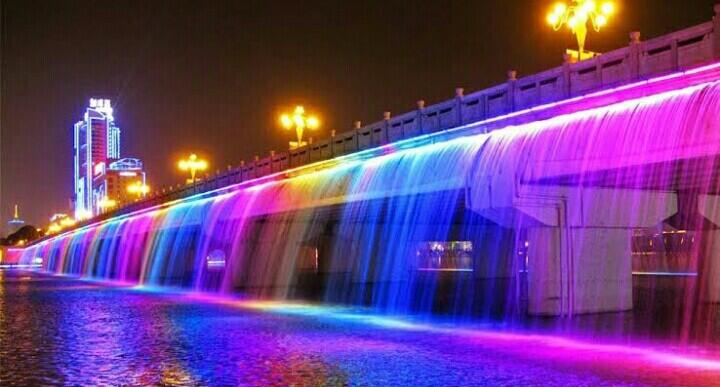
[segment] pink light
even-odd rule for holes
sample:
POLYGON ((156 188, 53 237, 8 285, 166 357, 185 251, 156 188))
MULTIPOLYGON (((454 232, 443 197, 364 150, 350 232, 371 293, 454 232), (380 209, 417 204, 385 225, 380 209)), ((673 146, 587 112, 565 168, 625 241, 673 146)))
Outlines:
MULTIPOLYGON (((452 336, 468 339, 471 345, 476 339, 478 344, 495 346, 492 342, 503 343, 512 343, 512 347, 503 347, 514 352, 521 352, 528 356, 545 357, 561 356, 579 361, 592 361, 599 356, 614 358, 621 356, 629 362, 643 363, 648 366, 663 367, 669 366, 677 368, 710 371, 720 371, 720 360, 691 354, 675 353, 670 349, 659 349, 652 347, 591 342, 544 334, 505 331, 505 332, 454 326, 450 327, 429 323, 420 323, 401 318, 370 314, 363 310, 336 306, 328 306, 299 302, 286 302, 263 300, 244 300, 230 297, 179 291, 175 293, 179 300, 190 300, 216 304, 245 309, 258 310, 269 313, 295 315, 305 318, 314 318, 334 320, 342 322, 374 326, 385 329, 392 329, 420 331, 437 335, 452 336)), ((169 293, 165 290, 150 287, 135 287, 134 290, 169 293)))

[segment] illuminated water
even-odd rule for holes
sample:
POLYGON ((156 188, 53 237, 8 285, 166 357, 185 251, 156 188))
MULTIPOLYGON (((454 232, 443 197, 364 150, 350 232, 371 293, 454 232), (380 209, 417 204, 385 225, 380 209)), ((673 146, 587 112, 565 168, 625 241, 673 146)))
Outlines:
POLYGON ((434 386, 535 385, 554 386, 683 385, 711 385, 720 379, 720 362, 702 361, 702 353, 686 357, 678 356, 671 347, 662 349, 603 346, 591 341, 578 341, 497 331, 412 323, 319 307, 208 301, 165 293, 150 292, 69 279, 5 271, 0 273, 0 385, 242 385, 255 386, 278 385, 393 385, 434 386))
MULTIPOLYGON (((615 92, 613 105, 589 109, 581 102, 534 122, 478 123, 462 137, 452 134, 410 141, 326 162, 288 176, 277 176, 135 213, 58 236, 24 250, 23 263, 41 261, 44 271, 90 279, 256 300, 281 302, 298 301, 369 308, 373 314, 430 321, 506 324, 570 338, 598 337, 611 342, 631 338, 683 347, 714 347, 719 341, 720 269, 720 158, 720 81, 689 85, 677 80, 672 89, 630 97, 627 90, 615 92)), ((424 367, 432 368, 431 359, 415 360, 424 367)), ((224 356, 210 354, 210 358, 225 362, 224 356)), ((398 359, 397 364, 413 364, 407 359, 398 359)))

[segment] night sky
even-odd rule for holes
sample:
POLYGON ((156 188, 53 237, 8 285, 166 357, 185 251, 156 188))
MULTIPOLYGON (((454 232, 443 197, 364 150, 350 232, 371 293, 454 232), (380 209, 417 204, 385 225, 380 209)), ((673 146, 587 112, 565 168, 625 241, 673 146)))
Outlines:
MULTIPOLYGON (((320 114, 324 125, 315 137, 326 137, 331 129, 348 130, 354 120, 377 122, 385 109, 397 114, 413 109, 418 98, 430 104, 452 97, 456 86, 471 92, 504 81, 508 69, 517 69, 519 77, 559 65, 564 48, 576 45, 571 34, 552 32, 543 19, 553 0, 543 1, 299 1, 60 1, 2 0, 2 130, 0 207, 3 219, 10 217, 13 203, 19 203, 27 221, 44 226, 52 212, 68 212, 72 188, 72 124, 80 119, 90 96, 113 99, 116 121, 122 130, 122 156, 141 158, 145 162, 149 182, 155 189, 184 180, 174 169, 177 158, 192 151, 208 157, 214 169, 252 159, 253 155, 286 149, 290 135, 277 127, 277 113, 300 103, 320 114)), ((589 35, 587 49, 603 52, 627 44, 629 31, 640 30, 646 39, 712 19, 715 0, 625 0, 604 32, 589 35)))

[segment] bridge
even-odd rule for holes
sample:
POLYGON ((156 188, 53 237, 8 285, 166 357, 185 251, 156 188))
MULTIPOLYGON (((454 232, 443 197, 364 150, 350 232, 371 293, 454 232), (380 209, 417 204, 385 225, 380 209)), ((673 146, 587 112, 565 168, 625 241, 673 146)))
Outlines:
POLYGON ((518 314, 558 316, 632 310, 661 289, 679 309, 720 302, 720 197, 717 168, 720 151, 720 6, 716 6, 713 21, 646 41, 632 32, 628 46, 573 64, 567 57, 562 66, 522 78, 511 70, 505 83, 469 94, 458 88, 453 99, 429 106, 419 100, 417 110, 361 126, 288 152, 273 153, 211 176, 199 183, 154 193, 144 200, 89 220, 66 232, 45 238, 17 252, 24 263, 40 262, 47 271, 132 283, 183 288, 211 292, 237 292, 260 298, 308 298, 328 302, 367 305, 393 313, 420 312, 488 316, 518 314), (667 293, 666 279, 686 284, 677 292, 667 293))

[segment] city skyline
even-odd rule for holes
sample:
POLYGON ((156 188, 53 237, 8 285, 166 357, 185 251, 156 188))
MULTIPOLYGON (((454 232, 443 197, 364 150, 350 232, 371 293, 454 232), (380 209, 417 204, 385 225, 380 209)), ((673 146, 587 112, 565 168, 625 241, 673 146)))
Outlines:
MULTIPOLYGON (((507 6, 508 20, 479 22, 487 15, 482 4, 455 4, 449 7, 435 6, 408 14, 405 22, 390 27, 380 22, 407 8, 404 3, 352 5, 330 11, 317 2, 317 20, 306 21, 312 28, 295 28, 284 14, 278 14, 279 32, 252 23, 253 15, 272 14, 289 5, 278 4, 256 7, 248 14, 242 6, 216 2, 203 16, 172 18, 173 12, 180 13, 191 4, 180 2, 169 8, 131 2, 121 6, 108 2, 92 11, 80 3, 57 11, 50 6, 29 18, 32 2, 4 2, 3 45, 2 189, 0 211, 8 220, 15 202, 22 206, 28 223, 42 225, 51 213, 66 210, 73 190, 69 183, 71 154, 57 151, 73 141, 66 131, 88 99, 96 95, 117 101, 118 123, 134 132, 125 144, 128 152, 142 157, 157 189, 183 180, 173 167, 179 156, 195 151, 208 156, 212 171, 270 152, 286 150, 288 137, 276 124, 276 114, 300 102, 320 113, 324 126, 317 136, 326 138, 331 130, 346 131, 355 119, 367 123, 379 120, 386 109, 396 114, 411 110, 418 98, 431 103, 450 98, 455 87, 463 87, 469 92, 503 81, 507 70, 517 69, 520 75, 559 65, 563 47, 572 47, 573 38, 569 33, 551 38, 537 14, 545 9, 546 2, 530 2, 526 10, 507 6), (68 13, 92 15, 90 27, 98 33, 86 34, 63 20, 68 13), (186 45, 194 54, 176 63, 164 59, 168 49, 179 47, 184 36, 186 45), (61 47, 74 47, 69 55, 52 51, 57 44, 42 31, 65 31, 61 47), (416 23, 432 14, 436 21, 450 26, 437 34, 416 23), (225 38, 209 43, 196 37, 182 34, 189 27, 225 38), (249 33, 263 41, 280 44, 271 51, 261 44, 246 45, 242 36, 249 33), (362 30, 370 36, 362 42, 342 49, 340 44, 362 30), (497 27, 506 31, 488 43, 479 38, 497 27), (248 30, 241 33, 235 26, 241 20, 248 30), (341 75, 350 68, 355 75, 351 80, 341 75), (21 175, 44 184, 21 182, 21 175), (126 21, 110 30, 110 20, 126 21), (319 59, 334 51, 335 60, 319 59), (393 53, 403 57, 403 61, 392 61, 393 53), (14 58, 21 58, 26 65, 20 68, 14 58), (488 54, 496 56, 494 61, 482 60, 488 54), (125 59, 120 48, 133 53, 125 59), (84 64, 68 73, 71 64, 84 64), (288 53, 277 58, 275 50, 288 53), (410 79, 425 79, 422 85, 410 79), (324 18, 335 22, 319 23, 324 18), (386 36, 398 36, 387 42, 386 36)), ((600 51, 625 46, 629 30, 640 30, 644 39, 705 19, 713 1, 685 5, 682 12, 656 12, 651 19, 642 13, 643 4, 623 10, 623 19, 605 29, 602 41, 589 38, 588 47, 600 51)))

